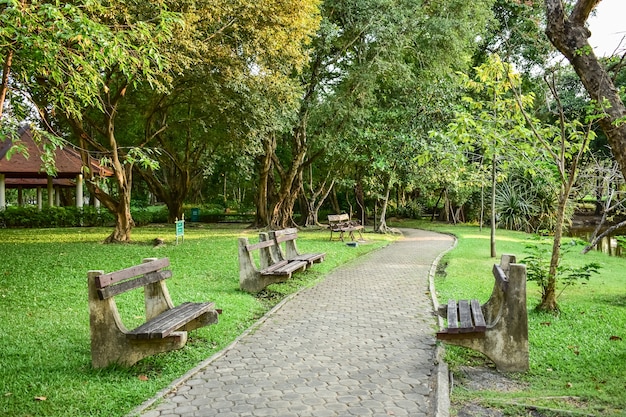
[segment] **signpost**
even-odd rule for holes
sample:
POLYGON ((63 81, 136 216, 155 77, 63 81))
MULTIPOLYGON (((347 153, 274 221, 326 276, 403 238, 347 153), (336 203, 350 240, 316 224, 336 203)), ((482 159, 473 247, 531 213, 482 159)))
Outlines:
POLYGON ((177 217, 175 222, 176 234, 176 244, 178 244, 179 236, 182 240, 183 243, 184 241, 184 224, 185 222, 184 217, 184 213, 183 213, 181 221, 180 219, 179 221, 177 217))

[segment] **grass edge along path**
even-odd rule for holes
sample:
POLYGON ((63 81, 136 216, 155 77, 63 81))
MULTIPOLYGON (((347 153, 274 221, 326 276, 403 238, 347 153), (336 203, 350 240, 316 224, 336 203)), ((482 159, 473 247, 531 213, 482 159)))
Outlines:
MULTIPOLYGON (((16 417, 37 416, 118 416, 125 415, 200 363, 227 346, 282 299, 319 281, 333 269, 366 253, 388 244, 394 237, 367 233, 365 243, 352 248, 339 241, 329 242, 327 230, 299 232, 298 245, 303 252, 327 252, 326 260, 284 284, 275 284, 257 297, 240 291, 238 285, 237 237, 246 236, 254 243, 258 238, 257 231, 231 227, 196 226, 185 229, 185 241, 176 245, 172 225, 136 228, 133 232, 134 243, 123 245, 105 245, 101 243, 111 230, 104 228, 32 229, 0 229, 0 393, 0 415, 16 417), (169 257, 173 276, 166 282, 175 305, 187 301, 213 301, 223 313, 218 324, 191 332, 188 343, 183 349, 149 357, 130 368, 112 366, 95 371, 91 366, 86 274, 91 269, 111 271, 137 264, 145 257, 169 257), (156 248, 151 243, 158 237, 165 239, 166 245, 156 248)), ((141 289, 115 298, 125 325, 131 328, 143 321, 143 297, 141 289)))
MULTIPOLYGON (((570 266, 578 266, 591 262, 598 262, 601 266, 599 274, 593 275, 588 283, 566 288, 558 300, 561 308, 561 315, 538 313, 534 310, 540 299, 539 287, 533 282, 528 282, 527 293, 529 320, 530 367, 529 373, 507 375, 517 388, 510 391, 469 389, 464 384, 463 366, 493 368, 492 364, 481 355, 470 350, 454 346, 446 346, 446 360, 454 374, 455 382, 451 398, 453 415, 465 404, 472 403, 501 410, 507 415, 526 416, 533 407, 544 416, 576 415, 607 416, 626 416, 626 305, 626 259, 613 257, 594 251, 580 256, 583 245, 572 239, 565 239, 563 246, 566 252, 563 263, 570 266)), ((396 226, 421 228, 455 235, 458 240, 457 246, 443 257, 435 283, 439 303, 450 299, 477 298, 483 303, 488 299, 493 287, 492 266, 505 253, 516 254, 519 263, 530 253, 524 247, 528 244, 551 245, 551 239, 518 232, 496 230, 497 259, 490 257, 489 228, 480 229, 476 226, 446 225, 422 221, 407 221, 392 224, 396 226)))

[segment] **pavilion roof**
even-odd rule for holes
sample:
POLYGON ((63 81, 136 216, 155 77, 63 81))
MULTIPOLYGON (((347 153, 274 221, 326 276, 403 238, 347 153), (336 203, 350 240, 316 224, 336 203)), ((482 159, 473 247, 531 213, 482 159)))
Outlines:
MULTIPOLYGON (((16 178, 25 180, 24 185, 37 185, 34 180, 32 184, 28 184, 27 179, 45 179, 49 176, 45 171, 41 157, 44 152, 34 140, 29 126, 24 126, 19 129, 20 142, 28 149, 28 159, 18 152, 12 155, 10 161, 5 158, 6 153, 13 143, 10 139, 0 143, 0 174, 4 174, 6 178, 16 178)), ((53 178, 74 178, 79 174, 83 173, 83 163, 79 153, 71 147, 65 147, 61 149, 57 148, 54 152, 54 157, 57 174, 53 178)), ((103 177, 112 176, 113 172, 109 169, 100 165, 96 159, 90 158, 90 164, 89 169, 97 175, 103 177)))

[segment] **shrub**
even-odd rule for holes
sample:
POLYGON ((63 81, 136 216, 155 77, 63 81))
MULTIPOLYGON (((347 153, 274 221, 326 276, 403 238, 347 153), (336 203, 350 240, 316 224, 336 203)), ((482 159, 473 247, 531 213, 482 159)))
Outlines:
POLYGON ((407 202, 403 205, 399 206, 395 211, 395 216, 400 218, 417 219, 421 219, 422 214, 424 210, 422 205, 416 201, 412 200, 407 202))

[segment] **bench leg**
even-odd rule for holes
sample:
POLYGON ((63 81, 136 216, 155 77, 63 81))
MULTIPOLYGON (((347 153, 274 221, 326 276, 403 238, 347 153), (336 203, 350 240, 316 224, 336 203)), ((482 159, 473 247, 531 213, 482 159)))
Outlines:
POLYGON ((481 306, 487 322, 487 328, 483 337, 466 338, 462 333, 446 337, 445 343, 466 347, 482 353, 494 362, 498 370, 502 372, 526 372, 529 368, 529 352, 527 312, 526 303, 526 269, 524 265, 511 264, 508 279, 508 287, 506 295, 498 286, 494 286, 494 291, 489 301, 481 306))

